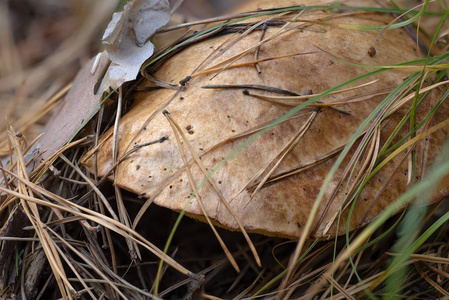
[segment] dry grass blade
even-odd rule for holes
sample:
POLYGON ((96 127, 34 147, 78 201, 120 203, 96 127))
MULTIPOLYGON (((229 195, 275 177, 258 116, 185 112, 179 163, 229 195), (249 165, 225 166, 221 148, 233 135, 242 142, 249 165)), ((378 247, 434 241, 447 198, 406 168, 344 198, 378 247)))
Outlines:
POLYGON ((415 263, 415 267, 420 275, 425 280, 436 290, 446 297, 449 297, 449 291, 447 291, 438 284, 433 280, 429 277, 428 272, 424 272, 419 265, 419 263, 415 263))
POLYGON ((417 135, 402 145, 386 158, 380 163, 378 167, 383 165, 385 164, 392 159, 399 153, 414 145, 420 141, 433 133, 446 127, 449 126, 449 120, 440 123, 417 135))
MULTIPOLYGON (((54 231, 50 229, 55 236, 66 246, 72 251, 80 257, 87 264, 99 275, 108 283, 108 285, 112 287, 119 295, 125 299, 126 297, 118 288, 118 287, 105 276, 103 271, 97 268, 97 267, 92 261, 85 257, 85 256, 69 243, 68 243, 60 236, 54 231)), ((82 282, 84 281, 78 276, 76 277, 82 282)), ((87 287, 85 288, 89 290, 87 287)), ((77 274, 76 271, 75 274, 77 274)), ((84 282, 83 285, 85 285, 84 282)))
MULTIPOLYGON (((350 196, 356 194, 355 191, 360 191, 363 187, 359 184, 367 178, 373 169, 377 159, 377 155, 379 151, 380 137, 380 127, 375 130, 374 138, 369 142, 369 146, 367 151, 363 152, 364 156, 366 156, 362 159, 360 168, 351 186, 345 187, 347 195, 342 202, 343 204, 338 211, 334 212, 333 216, 330 218, 330 222, 327 223, 323 231, 325 234, 329 231, 331 226, 337 221, 339 215, 349 207, 355 199, 355 197, 350 196)), ((348 172, 350 167, 355 169, 355 165, 348 163, 348 172)), ((356 151, 357 154, 362 152, 356 151)), ((317 223, 320 224, 321 220, 317 223)), ((362 220, 360 223, 364 222, 362 220)), ((359 144, 362 145, 363 143, 359 144)))
MULTIPOLYGON (((118 151, 117 147, 118 145, 118 136, 119 120, 122 114, 121 112, 123 96, 122 87, 119 87, 116 116, 114 124, 113 145, 113 163, 115 164, 117 163, 118 151)), ((131 227, 131 222, 122 197, 120 189, 116 185, 115 187, 116 203, 118 208, 118 212, 120 221, 127 227, 131 227)), ((133 260, 137 259, 141 259, 141 255, 137 245, 130 240, 126 240, 130 255, 133 260)), ((114 167, 114 178, 116 172, 119 167, 119 163, 115 169, 114 167)))
MULTIPOLYGON (((359 282, 356 284, 354 284, 349 288, 346 291, 353 295, 358 294, 367 288, 373 282, 383 274, 376 274, 367 278, 361 282, 359 282)), ((327 298, 322 298, 325 299, 335 299, 333 300, 347 299, 345 294, 337 294, 327 298)), ((360 300, 360 297, 355 298, 360 300)))
MULTIPOLYGON (((416 260, 416 261, 427 262, 443 264, 449 264, 449 259, 444 257, 434 255, 422 254, 414 254, 410 255, 410 258, 416 260)), ((393 256, 395 255, 399 255, 401 254, 385 253, 393 256)))
MULTIPOLYGON (((251 52, 252 51, 257 49, 262 45, 272 40, 289 31, 288 27, 291 23, 285 23, 282 27, 266 38, 263 39, 257 43, 235 55, 221 62, 214 66, 209 67, 210 70, 216 69, 219 67, 218 66, 222 65, 213 77, 215 77, 223 71, 227 69, 236 61, 245 55, 251 52)), ((303 10, 298 13, 296 17, 298 17, 305 11, 303 10)))
POLYGON ((101 192, 89 178, 76 166, 65 157, 63 155, 59 155, 62 159, 63 160, 79 174, 85 181, 94 191, 98 197, 102 200, 103 205, 108 209, 108 211, 114 219, 114 220, 118 221, 119 219, 110 203, 109 202, 101 192))
POLYGON ((438 282, 442 282, 444 278, 449 278, 449 274, 446 272, 425 262, 424 263, 425 266, 436 274, 438 274, 438 282))
MULTIPOLYGON (((267 58, 259 59, 248 62, 237 64, 233 64, 226 67, 226 70, 244 67, 252 65, 259 65, 259 63, 286 58, 298 56, 318 53, 320 51, 316 50, 311 50, 313 51, 309 51, 303 52, 290 54, 279 56, 267 58)), ((198 77, 203 75, 212 74, 218 74, 218 72, 224 70, 221 66, 216 68, 211 68, 201 71, 195 73, 190 77, 193 78, 198 77)))
POLYGON ((256 284, 264 274, 266 270, 261 270, 259 273, 259 274, 252 284, 246 289, 240 293, 240 294, 233 298, 236 300, 239 300, 244 298, 245 296, 249 294, 256 284))
MULTIPOLYGON (((191 171, 187 164, 187 160, 185 151, 183 145, 186 140, 184 135, 179 130, 179 126, 168 113, 164 113, 164 114, 172 127, 178 146, 180 152, 185 165, 188 177, 192 190, 193 195, 192 200, 196 198, 200 206, 209 225, 224 251, 227 257, 234 268, 237 272, 241 272, 235 260, 222 239, 216 230, 209 217, 204 207, 203 201, 201 195, 200 190, 197 190, 197 184, 195 184, 191 171), (181 142, 181 138, 183 139, 181 142)), ((190 152, 193 149, 189 148, 190 152)))
MULTIPOLYGON (((83 286, 87 292, 92 298, 92 299, 96 299, 94 295, 81 276, 73 264, 68 258, 62 250, 56 244, 56 250, 57 248, 58 252, 75 275, 79 281, 83 286)), ((74 295, 74 297, 75 299, 80 297, 80 295, 78 293, 74 295)), ((50 233, 51 231, 53 235, 54 234, 56 233, 50 229, 50 233)), ((63 241, 63 239, 57 235, 56 236, 60 238, 61 241, 63 241)), ((64 243, 67 245, 69 245, 69 243, 64 243)))
MULTIPOLYGON (((257 22, 246 29, 240 34, 235 38, 230 37, 229 41, 226 42, 228 43, 223 43, 220 48, 218 52, 216 51, 214 54, 213 59, 215 60, 221 56, 227 51, 232 48, 235 44, 242 40, 247 36, 255 31, 256 29, 265 27, 267 23, 271 20, 278 18, 276 17, 280 17, 286 13, 282 14, 270 16, 269 16, 265 19, 257 22)), ((217 65, 210 67, 207 70, 209 71, 213 69, 217 69, 215 76, 220 72, 220 68, 217 68, 217 65)), ((198 70, 204 69, 205 65, 205 64, 203 63, 198 70)), ((202 73, 200 72, 195 72, 194 76, 196 76, 202 73)), ((211 58, 210 56, 209 59, 211 58)))
POLYGON ((65 211, 96 223, 118 233, 123 236, 128 238, 149 250, 158 257, 163 260, 182 273, 186 275, 193 275, 193 273, 181 266, 171 258, 164 253, 158 248, 149 242, 136 232, 113 219, 91 210, 60 197, 30 182, 23 178, 16 176, 17 179, 28 186, 32 187, 48 197, 57 199, 58 204, 54 204, 50 202, 41 200, 30 196, 23 195, 17 192, 0 187, 0 191, 33 203, 57 209, 61 211, 65 211))
POLYGON ((350 299, 355 300, 355 298, 353 297, 341 286, 331 277, 326 274, 325 273, 325 277, 331 284, 333 286, 344 295, 346 299, 350 299))
POLYGON ((306 132, 312 123, 318 112, 318 110, 316 110, 311 113, 309 117, 304 124, 292 138, 288 142, 280 151, 276 157, 263 169, 261 169, 254 179, 256 179, 261 176, 265 173, 265 174, 258 184, 245 205, 245 208, 251 200, 253 200, 255 195, 259 191, 272 175, 273 173, 285 157, 292 149, 292 148, 296 146, 301 138, 306 132))
MULTIPOLYGON (((237 216, 234 213, 228 202, 225 198, 220 190, 217 185, 211 177, 191 145, 190 144, 178 124, 175 122, 167 111, 164 111, 164 114, 176 128, 180 134, 190 153, 194 158, 197 164, 202 171, 208 183, 212 185, 215 191, 219 197, 221 201, 225 206, 231 214, 237 223, 249 246, 258 265, 261 266, 261 262, 256 250, 247 233, 237 216)), ((195 192, 197 189, 195 187, 195 192)))
MULTIPOLYGON (((40 215, 36 203, 26 201, 28 197, 33 197, 32 191, 21 181, 18 186, 18 191, 17 196, 19 197, 22 209, 23 209, 36 232, 53 272, 63 298, 66 299, 72 299, 75 293, 75 290, 69 282, 65 273, 64 268, 54 242, 48 233, 44 224, 40 219, 40 215)), ((10 141, 17 157, 17 172, 18 176, 28 180, 28 174, 22 151, 23 150, 14 131, 11 126, 8 131, 10 141)))

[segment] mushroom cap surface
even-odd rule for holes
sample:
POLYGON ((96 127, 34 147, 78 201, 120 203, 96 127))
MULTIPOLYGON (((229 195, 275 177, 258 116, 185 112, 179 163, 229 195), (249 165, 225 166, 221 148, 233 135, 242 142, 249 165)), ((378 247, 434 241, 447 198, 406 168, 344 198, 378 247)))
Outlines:
MULTIPOLYGON (((231 25, 224 31, 188 46, 159 64, 148 79, 143 80, 136 91, 133 106, 120 120, 118 135, 119 158, 134 147, 167 136, 168 140, 141 148, 117 165, 114 178, 110 171, 113 166, 112 151, 112 127, 101 139, 100 146, 87 154, 86 167, 94 170, 94 151, 98 151, 97 162, 99 176, 109 176, 119 186, 150 199, 157 204, 177 211, 186 210, 187 215, 204 220, 200 200, 207 214, 217 225, 233 230, 239 229, 235 218, 223 201, 227 203, 247 231, 283 237, 299 237, 324 180, 344 147, 364 121, 388 95, 411 75, 411 71, 393 68, 356 81, 319 100, 321 106, 310 105, 279 121, 294 108, 308 100, 307 96, 319 94, 338 85, 377 69, 369 66, 387 66, 423 58, 415 43, 402 28, 386 30, 361 30, 352 26, 386 26, 394 19, 389 14, 354 10, 307 9, 243 20, 241 26, 231 25), (160 82, 176 85, 188 76, 185 85, 174 88, 160 82), (246 35, 246 30, 259 21, 258 26, 246 35), (194 186, 200 189, 192 200, 194 186), (303 99, 293 99, 291 95, 303 95, 303 99), (266 177, 266 182, 257 188, 266 177)), ((410 179, 408 175, 410 153, 406 150, 394 157, 367 182, 356 199, 348 198, 367 173, 366 169, 378 164, 374 153, 384 145, 411 107, 413 99, 404 103, 391 114, 381 110, 382 122, 378 122, 378 130, 370 131, 368 125, 349 152, 328 186, 314 222, 313 236, 330 236, 358 228, 368 223, 408 188, 410 179), (361 151, 356 150, 368 134, 371 139, 361 151), (356 201, 351 216, 349 207, 356 201), (351 165, 353 157, 359 158, 351 165)), ((416 181, 424 177, 441 146, 449 135, 447 126, 416 143, 416 181)), ((417 106, 417 125, 435 107, 442 94, 436 88, 417 106)), ((256 1, 245 10, 296 5, 328 4, 333 1, 289 1, 256 1)), ((444 102, 418 133, 446 120, 449 106, 444 102)), ((406 122, 391 141, 392 146, 410 131, 406 122)), ((448 195, 448 187, 442 184, 432 197, 435 201, 448 195)), ((343 5, 376 6, 375 1, 346 1, 343 5)))

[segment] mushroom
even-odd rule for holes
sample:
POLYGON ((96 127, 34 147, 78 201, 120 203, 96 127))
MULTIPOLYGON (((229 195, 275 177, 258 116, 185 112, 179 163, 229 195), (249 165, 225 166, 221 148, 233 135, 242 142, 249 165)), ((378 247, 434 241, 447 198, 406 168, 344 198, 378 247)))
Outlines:
MULTIPOLYGON (((118 165, 113 162, 113 128, 106 132, 97 146, 89 151, 82 162, 93 171, 96 153, 98 176, 107 176, 119 186, 143 196, 158 205, 177 211, 185 210, 187 215, 204 221, 204 213, 217 225, 232 230, 239 230, 237 219, 247 231, 282 237, 296 238, 300 235, 326 176, 355 132, 386 98, 387 103, 361 132, 327 187, 314 224, 313 236, 330 236, 358 228, 368 223, 408 188, 410 184, 422 178, 449 134, 447 125, 415 143, 416 163, 415 178, 409 177, 410 147, 397 154, 361 187, 368 174, 391 153, 381 156, 379 152, 385 144, 387 149, 411 132, 408 123, 400 123, 410 110, 415 89, 389 101, 387 96, 401 84, 405 84, 414 71, 404 68, 393 68, 380 72, 378 66, 389 66, 425 57, 404 29, 370 30, 356 26, 386 26, 393 21, 391 14, 360 10, 311 8, 304 10, 299 7, 242 20, 186 45, 148 67, 134 94, 134 105, 120 120, 118 132, 118 165), (320 97, 314 97, 360 76, 363 77, 320 97), (145 144, 163 138, 169 138, 162 143, 145 144)), ((245 9, 265 14, 265 9, 283 6, 330 4, 329 0, 273 1, 252 1, 245 9)), ((434 87, 418 106, 416 125, 438 104, 442 93, 434 87)), ((446 100, 417 133, 445 121, 449 108, 446 100)), ((441 185, 432 198, 435 202, 448 194, 448 185, 441 185)), ((348 6, 377 6, 376 1, 345 1, 348 6)))

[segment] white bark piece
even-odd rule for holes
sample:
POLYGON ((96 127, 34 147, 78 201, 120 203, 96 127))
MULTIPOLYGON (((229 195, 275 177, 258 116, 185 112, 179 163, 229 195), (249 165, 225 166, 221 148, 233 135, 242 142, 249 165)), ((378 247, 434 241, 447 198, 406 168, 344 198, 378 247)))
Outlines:
POLYGON ((151 56, 154 50, 154 45, 147 40, 161 27, 167 24, 171 17, 170 6, 167 0, 134 0, 125 5, 123 12, 115 13, 104 34, 102 39, 111 61, 111 63, 101 85, 99 92, 107 91, 109 88, 116 89, 124 83, 135 79, 142 65, 147 58, 151 56))

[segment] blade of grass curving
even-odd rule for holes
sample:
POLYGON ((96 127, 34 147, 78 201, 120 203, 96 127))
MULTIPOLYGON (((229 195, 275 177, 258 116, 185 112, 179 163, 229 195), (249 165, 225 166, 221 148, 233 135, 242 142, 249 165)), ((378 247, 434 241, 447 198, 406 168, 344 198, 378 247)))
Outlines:
POLYGON ((432 38, 432 40, 429 47, 428 56, 432 55, 431 54, 431 51, 437 40, 443 26, 449 17, 449 10, 447 9, 446 9, 444 14, 441 18, 439 23, 432 38))
POLYGON ((277 256, 276 257, 275 251, 277 248, 287 244, 293 243, 295 241, 290 240, 288 241, 282 242, 274 246, 271 251, 271 254, 275 261, 282 269, 286 269, 286 265, 285 267, 284 265, 277 256))

